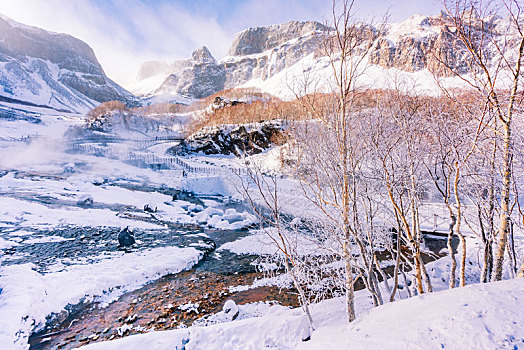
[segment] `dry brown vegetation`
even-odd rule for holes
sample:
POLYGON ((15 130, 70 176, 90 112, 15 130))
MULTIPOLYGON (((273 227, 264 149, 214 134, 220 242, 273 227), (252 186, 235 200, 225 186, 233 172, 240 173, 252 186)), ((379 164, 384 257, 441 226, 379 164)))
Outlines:
MULTIPOLYGON (((206 112, 202 118, 196 119, 186 128, 189 135, 206 127, 212 127, 225 124, 241 124, 261 122, 276 120, 297 121, 317 118, 320 115, 324 115, 333 109, 339 102, 334 94, 328 93, 317 93, 307 95, 291 101, 285 101, 275 98, 230 106, 225 107, 206 112)), ((467 107, 479 99, 473 92, 461 92, 455 91, 455 103, 451 106, 448 97, 414 96, 397 92, 399 91, 377 89, 363 92, 354 92, 352 97, 354 106, 359 110, 376 108, 380 105, 387 107, 393 100, 400 101, 410 108, 416 109, 418 113, 430 117, 432 109, 437 106, 451 114, 455 113, 458 107, 467 107)), ((216 97, 223 97, 226 93, 221 92, 204 99, 208 107, 216 97)))
POLYGON ((109 101, 103 103, 89 111, 87 115, 87 121, 89 122, 103 115, 107 115, 109 113, 113 111, 129 111, 129 110, 125 104, 119 101, 109 101))

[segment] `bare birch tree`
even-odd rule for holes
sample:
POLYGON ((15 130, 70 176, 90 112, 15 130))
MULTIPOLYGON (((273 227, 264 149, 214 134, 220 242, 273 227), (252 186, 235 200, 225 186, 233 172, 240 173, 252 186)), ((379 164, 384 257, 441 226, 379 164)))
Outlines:
POLYGON ((502 126, 500 152, 502 156, 502 183, 500 193, 500 217, 497 237, 498 241, 494 261, 494 265, 491 280, 500 280, 502 276, 502 270, 510 227, 513 154, 513 121, 515 110, 515 103, 521 88, 520 79, 522 63, 524 55, 524 29, 522 4, 517 0, 486 1, 470 0, 443 1, 453 29, 453 36, 458 44, 457 49, 463 51, 471 61, 469 68, 469 75, 465 75, 453 65, 447 65, 448 70, 482 95, 487 103, 493 110, 499 122, 502 126), (495 26, 492 20, 498 16, 506 17, 508 21, 507 25, 501 24, 495 26))
POLYGON ((423 162, 422 155, 426 152, 424 148, 427 143, 427 138, 424 129, 420 127, 424 122, 424 116, 420 112, 423 105, 417 96, 408 96, 400 90, 396 89, 378 95, 373 136, 371 140, 374 160, 377 164, 377 175, 382 183, 386 198, 388 198, 394 214, 393 218, 399 222, 398 236, 410 250, 412 261, 411 265, 415 273, 416 289, 419 294, 432 291, 431 282, 422 259, 421 246, 422 237, 420 227, 420 195, 423 189, 423 182, 424 177, 421 173, 423 162))
POLYGON ((485 115, 485 111, 478 113, 477 109, 469 109, 462 101, 452 100, 450 105, 446 105, 444 109, 438 103, 432 103, 427 110, 430 122, 429 126, 432 131, 431 150, 426 158, 425 166, 438 192, 441 196, 448 211, 450 221, 447 247, 452 265, 450 270, 449 287, 453 288, 455 284, 456 261, 452 245, 452 239, 455 234, 459 239, 460 260, 459 281, 460 286, 466 286, 466 240, 461 228, 464 220, 463 203, 465 195, 462 190, 462 184, 467 174, 468 161, 476 149, 478 140, 485 126, 483 117, 479 123, 475 118, 475 114, 485 115))
POLYGON ((301 268, 300 248, 285 223, 281 209, 281 205, 279 193, 278 179, 276 175, 263 174, 260 164, 252 163, 246 169, 246 177, 239 175, 239 184, 237 189, 251 205, 253 210, 261 221, 262 226, 268 228, 264 231, 278 251, 276 257, 284 266, 286 272, 293 282, 294 287, 298 292, 299 302, 308 321, 310 331, 314 331, 313 321, 309 306, 309 301, 299 276, 301 268))
POLYGON ((303 90, 295 92, 310 120, 301 124, 295 131, 299 152, 297 175, 301 181, 304 195, 318 210, 323 218, 325 230, 331 241, 336 242, 338 249, 337 253, 344 264, 345 277, 344 284, 347 318, 349 322, 355 320, 354 301, 354 285, 360 277, 372 295, 375 305, 380 305, 383 301, 376 272, 379 267, 372 242, 378 231, 373 230, 375 209, 372 205, 365 207, 366 199, 362 195, 366 189, 362 181, 362 163, 366 150, 356 130, 359 128, 362 109, 360 102, 363 92, 358 83, 367 66, 367 56, 380 32, 371 26, 358 23, 354 17, 354 1, 345 0, 332 2, 332 27, 327 27, 321 46, 323 52, 327 58, 331 69, 330 80, 331 92, 327 94, 309 94, 311 87, 309 83, 318 83, 318 81, 308 81, 308 76, 304 76, 303 90))

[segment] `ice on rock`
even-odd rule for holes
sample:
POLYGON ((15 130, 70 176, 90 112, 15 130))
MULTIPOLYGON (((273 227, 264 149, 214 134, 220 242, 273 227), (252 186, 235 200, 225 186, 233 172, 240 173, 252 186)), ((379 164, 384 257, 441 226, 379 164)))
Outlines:
POLYGON ((223 219, 223 216, 219 215, 214 215, 207 221, 208 226, 213 227, 219 229, 229 229, 230 225, 228 221, 223 219))
POLYGON ((74 173, 75 171, 76 164, 74 163, 67 163, 64 167, 64 173, 74 173))
POLYGON ((223 218, 229 222, 230 223, 231 223, 244 220, 244 218, 242 214, 237 212, 235 209, 234 209, 231 208, 226 210, 223 218))
POLYGON ((88 195, 82 195, 77 202, 77 205, 83 207, 91 207, 94 203, 94 201, 92 197, 88 195))
POLYGON ((13 241, 4 239, 0 237, 0 249, 7 249, 16 246, 20 245, 19 244, 13 241))
POLYGON ((187 211, 194 213, 199 213, 203 211, 204 211, 204 207, 201 205, 191 204, 191 205, 187 207, 187 211))
POLYGON ((196 215, 196 219, 198 224, 204 224, 210 220, 212 216, 216 215, 221 217, 224 213, 221 209, 216 208, 212 207, 209 207, 204 210, 196 215))
POLYGON ((239 313, 239 309, 235 302, 234 301, 230 299, 231 300, 227 300, 223 307, 223 310, 226 316, 231 320, 235 320, 239 313))

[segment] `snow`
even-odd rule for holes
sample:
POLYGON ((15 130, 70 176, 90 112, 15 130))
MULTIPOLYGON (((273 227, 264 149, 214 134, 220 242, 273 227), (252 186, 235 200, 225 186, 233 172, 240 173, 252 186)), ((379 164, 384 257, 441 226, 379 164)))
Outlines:
MULTIPOLYGON (((301 342, 310 335, 307 323, 300 309, 261 305, 238 305, 239 314, 234 321, 223 311, 205 319, 190 328, 132 336, 113 341, 88 345, 82 349, 141 349, 146 346, 152 349, 222 349, 277 348, 281 349, 370 348, 415 348, 440 347, 440 342, 447 348, 503 348, 521 342, 524 319, 517 300, 524 298, 522 279, 488 285, 474 285, 451 291, 445 291, 401 301, 370 310, 370 301, 366 291, 356 292, 358 320, 349 326, 345 325, 344 305, 341 299, 328 300, 312 307, 316 330, 309 341, 301 342), (412 315, 412 322, 405 322, 406 315, 412 315)), ((30 264, 5 266, 0 269, 0 285, 2 289, 0 305, 0 341, 17 349, 27 347, 27 337, 34 324, 41 325, 47 315, 62 310, 65 305, 77 303, 84 298, 108 302, 127 290, 131 290, 166 273, 188 268, 199 260, 202 253, 192 248, 168 247, 126 254, 102 255, 91 264, 86 260, 79 260, 76 265, 66 266, 59 263, 50 267, 49 273, 41 275, 30 264)), ((92 180, 104 174, 105 178, 136 180, 142 183, 165 180, 165 173, 133 168, 116 161, 83 156, 79 159, 61 159, 62 164, 91 162, 93 171, 75 167, 76 172, 64 178, 47 179, 43 181, 16 177, 9 173, 0 179, 1 187, 23 192, 46 193, 59 199, 77 199, 88 194, 97 203, 130 205, 140 207, 146 203, 159 209, 155 215, 176 219, 204 223, 212 227, 231 229, 233 224, 253 219, 248 213, 221 207, 220 203, 212 199, 205 199, 202 207, 183 201, 171 201, 170 197, 162 194, 133 191, 117 186, 93 185, 92 180), (194 218, 186 214, 191 211, 195 212, 194 218)), ((110 210, 52 208, 14 198, 2 197, 1 222, 20 218, 19 225, 31 227, 44 224, 57 225, 63 221, 84 224, 96 217, 96 224, 124 225, 132 221, 115 216, 110 210)), ((190 177, 176 180, 178 184, 201 193, 219 193, 231 196, 234 186, 222 174, 206 177, 190 177)), ((238 254, 271 253, 275 251, 265 231, 259 230, 248 236, 220 247, 238 254)), ((446 258, 427 265, 436 290, 446 289, 445 272, 449 264, 446 258)), ((282 178, 283 193, 282 198, 289 210, 304 209, 304 203, 296 203, 296 182, 282 178)), ((41 237, 18 242, 14 238, 30 236, 30 232, 21 231, 0 240, 0 246, 6 247, 29 243, 36 244, 45 242, 47 238, 41 237)), ((265 285, 290 285, 283 274, 282 280, 264 279, 255 281, 252 286, 239 286, 238 291, 265 285)), ((193 158, 196 163, 215 162, 217 167, 221 165, 237 166, 237 160, 206 157, 193 158)), ((474 244, 469 241, 471 266, 467 276, 478 276, 474 244)), ((276 159, 270 152, 258 156, 260 161, 276 159)), ((42 167, 36 157, 26 167, 42 167)), ((186 310, 198 311, 198 305, 188 303, 186 310)), ((133 220, 134 225, 143 225, 133 220)))
MULTIPOLYGON (((217 251, 228 250, 238 255, 247 254, 255 254, 259 255, 274 254, 278 252, 278 248, 272 237, 278 237, 277 233, 272 229, 267 229, 257 230, 253 230, 250 235, 235 241, 226 243, 221 246, 217 251)), ((315 243, 299 235, 288 232, 287 234, 288 242, 298 249, 297 253, 304 255, 309 254, 319 254, 318 247, 315 243)))
POLYGON ((239 229, 255 223, 257 218, 246 212, 237 212, 231 208, 225 213, 221 209, 209 208, 193 217, 183 207, 185 202, 172 202, 171 196, 154 192, 143 192, 105 184, 99 185, 107 180, 117 181, 124 178, 127 182, 166 184, 205 194, 228 194, 232 191, 223 176, 180 178, 177 172, 156 172, 146 169, 139 169, 119 161, 83 155, 65 154, 44 144, 29 146, 21 150, 19 145, 0 150, 0 154, 7 154, 15 149, 21 157, 16 159, 2 158, 0 165, 5 168, 13 168, 41 174, 44 169, 50 176, 41 178, 21 177, 15 172, 11 172, 0 178, 0 193, 11 193, 1 198, 0 221, 16 223, 20 226, 54 226, 68 224, 83 226, 95 225, 100 226, 147 228, 160 228, 159 224, 131 220, 121 215, 117 216, 114 210, 107 208, 86 208, 67 206, 60 207, 50 206, 18 198, 14 194, 28 194, 45 196, 74 203, 88 197, 92 198, 95 204, 117 205, 142 209, 146 204, 158 210, 154 214, 157 219, 185 223, 199 223, 220 229, 239 229), (75 169, 74 173, 63 174, 64 165, 71 164, 84 164, 83 169, 75 169))
POLYGON ((323 329, 313 336, 311 342, 302 344, 297 348, 302 349, 348 348, 355 349, 385 348, 390 349, 499 349, 506 348, 518 349, 524 342, 524 311, 520 302, 524 296, 524 278, 484 284, 476 284, 407 299, 375 308, 348 326, 333 330, 323 329), (334 337, 336 331, 341 332, 334 337))
POLYGON ((7 249, 18 245, 20 244, 16 242, 11 240, 7 240, 3 238, 0 237, 0 249, 7 249))
POLYGON ((58 208, 50 208, 44 205, 37 203, 32 203, 22 200, 4 197, 2 200, 2 208, 0 212, 0 221, 7 222, 11 222, 15 218, 14 222, 19 227, 26 226, 53 227, 61 225, 67 225, 88 226, 92 225, 101 226, 121 227, 129 226, 135 228, 140 228, 147 229, 164 227, 158 225, 144 222, 134 221, 116 216, 112 210, 106 209, 58 208))
POLYGON ((0 309, 0 344, 13 344, 12 349, 22 349, 27 347, 27 338, 34 326, 42 327, 48 314, 60 312, 68 304, 75 304, 83 300, 95 300, 103 302, 110 302, 125 292, 135 289, 150 281, 170 273, 176 273, 191 267, 202 258, 203 253, 193 248, 163 247, 131 253, 120 252, 102 256, 100 261, 65 266, 60 263, 50 267, 50 273, 42 274, 34 271, 35 266, 31 264, 12 265, 0 267, 0 286, 1 290, 0 309))
POLYGON ((24 244, 33 244, 52 243, 61 242, 69 240, 73 240, 73 238, 69 238, 69 239, 63 237, 57 236, 47 236, 45 237, 35 238, 26 240, 25 239, 24 244))
MULTIPOLYGON (((319 77, 317 81, 324 81, 323 85, 315 85, 315 92, 332 92, 335 87, 332 78, 334 73, 327 57, 315 58, 315 54, 309 54, 292 66, 266 79, 252 79, 241 85, 240 88, 255 88, 286 100, 292 100, 296 98, 295 93, 304 94, 303 87, 305 76, 313 75, 319 77)), ((405 87, 406 91, 429 96, 437 96, 441 94, 441 90, 435 80, 434 75, 425 69, 414 72, 409 72, 393 68, 385 68, 375 65, 366 65, 364 60, 362 71, 356 84, 360 87, 378 89, 384 89, 395 88, 394 84, 405 87)), ((466 87, 465 83, 458 77, 448 77, 440 79, 443 86, 449 89, 466 87)), ((310 89, 307 93, 313 93, 310 89)))
POLYGON ((289 308, 278 304, 274 302, 257 302, 240 305, 238 305, 231 299, 225 302, 222 311, 208 316, 202 319, 197 320, 194 325, 202 326, 206 326, 223 323, 230 322, 234 320, 240 320, 264 316, 264 315, 273 314, 279 311, 289 310, 289 308))
POLYGON ((185 105, 189 105, 196 101, 195 99, 187 96, 182 95, 176 92, 168 93, 170 92, 164 92, 159 94, 149 95, 144 95, 143 98, 146 104, 151 104, 172 103, 176 103, 185 105))
POLYGON ((188 190, 197 194, 220 195, 228 195, 232 192, 230 185, 226 179, 222 176, 218 175, 212 175, 204 177, 190 177, 184 178, 180 180, 180 186, 188 190))
POLYGON ((135 82, 128 86, 128 90, 137 95, 142 95, 150 93, 160 87, 166 78, 169 73, 164 73, 154 75, 144 79, 135 81, 135 82))
POLYGON ((199 310, 198 309, 200 305, 198 304, 200 303, 190 303, 192 302, 178 306, 178 309, 187 313, 194 312, 195 314, 199 314, 199 310))
POLYGON ((58 110, 62 109, 85 113, 98 104, 97 102, 64 84, 58 79, 61 74, 76 74, 66 69, 60 69, 57 64, 43 59, 25 56, 24 60, 10 59, 6 62, 0 62, 0 72, 4 82, 10 89, 4 92, 7 97, 42 106, 47 106, 58 110), (20 71, 24 73, 24 79, 20 80, 18 74, 22 74, 20 71), (44 67, 42 72, 36 67, 44 67), (12 68, 11 64, 15 64, 17 69, 12 68))
POLYGON ((175 331, 162 331, 145 334, 139 338, 133 337, 128 337, 110 342, 96 343, 81 347, 85 350, 98 350, 102 349, 107 350, 118 350, 122 349, 131 350, 139 350, 148 349, 152 350, 157 349, 182 350, 184 349, 184 345, 189 337, 189 331, 182 329, 175 331))
MULTIPOLYGON (((127 226, 144 230, 164 228, 163 221, 197 224, 196 214, 204 212, 200 217, 202 223, 210 227, 225 229, 236 229, 251 225, 256 219, 246 211, 224 208, 220 200, 205 200, 205 207, 184 201, 172 201, 172 196, 149 190, 134 190, 125 186, 160 188, 164 185, 180 188, 198 188, 198 193, 231 193, 223 177, 193 177, 182 179, 178 171, 155 171, 135 167, 117 160, 86 155, 65 153, 61 137, 68 127, 81 124, 83 119, 68 114, 58 116, 44 115, 40 124, 34 124, 23 121, 0 121, 0 137, 3 141, 0 153, 0 184, 0 249, 4 249, 63 242, 70 239, 51 234, 38 233, 64 226, 121 228, 127 226), (130 219, 130 215, 152 219, 152 215, 141 211, 146 204, 158 211, 152 214, 158 219, 158 223, 130 219), (16 142, 11 139, 29 135, 39 136, 32 143, 16 142), (76 202, 86 198, 93 198, 93 207, 79 207, 76 202)), ((84 257, 56 259, 44 268, 28 263, 17 263, 16 259, 23 258, 21 253, 1 256, 0 279, 0 344, 2 349, 26 349, 29 334, 43 326, 48 315, 61 312, 69 304, 76 304, 82 301, 99 301, 102 307, 125 292, 133 290, 168 273, 174 273, 190 268, 202 258, 203 252, 195 245, 183 248, 176 247, 148 248, 138 244, 135 252, 110 251, 84 257)), ((153 152, 162 152, 163 147, 156 147, 153 152)))
POLYGON ((305 339, 310 335, 307 321, 300 311, 300 309, 272 308, 270 313, 264 317, 258 317, 213 325, 205 327, 198 326, 170 331, 158 332, 161 343, 157 342, 156 331, 143 335, 136 335, 113 341, 88 345, 78 349, 86 350, 125 349, 141 349, 140 345, 147 344, 147 348, 156 350, 180 348, 178 344, 185 343, 185 350, 207 349, 211 350, 234 349, 261 349, 266 348, 293 349, 297 343, 296 339, 305 339), (170 337, 173 342, 167 342, 170 337))
MULTIPOLYGON (((186 223, 198 223, 211 228, 231 230, 245 227, 257 222, 256 218, 246 211, 226 207, 227 201, 242 198, 235 190, 235 182, 241 179, 227 170, 240 167, 242 161, 232 157, 208 156, 187 157, 187 163, 212 169, 211 174, 192 174, 182 179, 175 171, 154 171, 131 166, 120 161, 83 155, 67 154, 51 140, 55 140, 51 132, 57 124, 75 125, 79 122, 73 118, 64 122, 57 117, 46 117, 46 126, 35 126, 25 122, 0 123, 1 138, 9 139, 10 131, 2 128, 10 125, 20 135, 38 133, 47 137, 21 150, 19 143, 0 149, 0 168, 9 170, 0 179, 0 224, 7 234, 0 238, 0 250, 30 244, 42 244, 64 240, 58 236, 35 236, 32 229, 45 227, 50 228, 66 224, 157 229, 163 225, 128 219, 130 215, 152 218, 150 214, 139 211, 146 204, 158 210, 153 215, 161 220, 186 223), (198 194, 226 196, 223 201, 210 197, 198 205, 156 192, 140 191, 124 188, 128 184, 157 186, 161 184, 193 191, 198 194), (46 205, 32 199, 44 196, 60 203, 73 203, 87 196, 103 208, 80 208, 74 205, 46 205), (117 213, 113 206, 121 206, 127 208, 117 213), (64 172, 65 168, 73 169, 73 173, 64 172), (15 151, 19 157, 9 157, 15 151)), ((231 314, 236 312, 230 301, 224 311, 200 320, 193 327, 165 332, 153 332, 108 342, 89 345, 83 349, 148 349, 245 349, 276 348, 282 349, 369 348, 434 348, 443 345, 447 348, 507 348, 522 343, 524 316, 518 301, 524 298, 524 280, 513 280, 446 291, 449 260, 445 258, 427 265, 436 293, 397 302, 372 309, 368 291, 356 292, 357 322, 346 326, 343 299, 333 299, 311 306, 316 329, 312 336, 301 310, 263 303, 259 304, 237 305, 238 315, 233 322, 231 314)), ((0 343, 14 349, 27 349, 27 337, 34 328, 41 327, 49 314, 61 311, 67 305, 92 300, 108 303, 123 293, 134 289, 167 273, 174 273, 191 267, 201 259, 203 253, 195 249, 198 243, 186 248, 170 247, 147 249, 130 253, 114 252, 70 261, 58 261, 41 274, 33 264, 5 265, 0 268, 0 343)), ((255 230, 251 235, 223 245, 217 251, 228 250, 237 254, 271 254, 277 250, 265 230, 255 230)), ((297 194, 300 188, 296 180, 279 178, 280 194, 284 211, 299 216, 312 215, 310 209, 297 194)), ((253 162, 262 162, 268 171, 278 171, 280 150, 276 148, 249 158, 253 162)), ((468 284, 477 281, 479 274, 477 248, 468 238, 468 284)), ((289 286, 290 281, 285 274, 273 278, 260 279, 247 286, 239 286, 230 291, 239 291, 266 285, 289 286)), ((301 241, 301 254, 311 253, 316 247, 301 241)), ((198 304, 188 303, 181 308, 198 313, 198 304)), ((435 204, 424 206, 423 210, 435 212, 435 204)), ((153 147, 152 152, 163 152, 166 147, 153 147)), ((399 294, 402 299, 406 297, 405 286, 399 294)))
POLYGON ((386 38, 391 40, 396 43, 404 36, 408 36, 418 40, 432 36, 438 34, 440 28, 430 26, 428 22, 428 17, 421 15, 413 15, 405 21, 400 23, 393 23, 389 26, 386 38))
MULTIPOLYGON (((280 306, 256 304, 238 305, 238 316, 232 321, 232 302, 227 302, 223 311, 199 320, 191 327, 159 334, 160 339, 165 339, 169 333, 176 339, 184 338, 185 349, 263 349, 267 348, 290 349, 340 349, 344 348, 359 349, 418 349, 437 348, 460 349, 469 348, 473 349, 516 348, 524 342, 524 310, 519 306, 524 294, 524 279, 513 279, 487 284, 471 284, 478 280, 479 272, 477 250, 473 240, 467 239, 468 245, 467 269, 468 287, 448 290, 447 272, 450 264, 448 256, 425 265, 432 280, 435 292, 407 299, 404 285, 396 301, 373 309, 368 290, 363 290, 355 292, 356 321, 347 325, 343 298, 330 299, 311 305, 315 331, 310 335, 307 322, 300 308, 290 309, 280 306), (302 341, 311 336, 310 340, 302 341)), ((133 348, 134 344, 143 344, 146 338, 151 342, 155 337, 153 332, 146 335, 136 335, 129 337, 124 344, 133 348)), ((252 286, 238 286, 234 291, 246 290, 257 286, 277 284, 277 279, 270 278, 255 281, 252 286)), ((257 252, 259 248, 251 249, 245 238, 222 247, 230 248, 236 245, 241 251, 257 252)), ((81 349, 113 349, 123 343, 117 341, 95 344, 81 349)), ((161 345, 153 349, 168 349, 161 345)))
MULTIPOLYGON (((53 112, 49 109, 24 106, 24 110, 41 115, 42 124, 36 124, 21 120, 8 121, 6 120, 0 119, 0 140, 7 140, 18 139, 29 136, 43 136, 55 139, 61 136, 69 126, 83 124, 83 118, 74 114, 66 114, 58 116, 54 115, 48 115, 53 112)), ((14 108, 21 107, 14 104, 4 103, 0 103, 0 108, 4 108, 10 110, 14 108)))
MULTIPOLYGON (((402 300, 365 311, 359 312, 357 320, 350 324, 346 324, 342 299, 333 299, 312 305, 311 309, 316 328, 309 341, 301 341, 309 336, 307 322, 299 309, 278 308, 259 317, 217 324, 205 327, 195 326, 185 329, 131 336, 125 339, 85 346, 79 349, 92 350, 116 349, 123 347, 137 349, 147 342, 148 348, 157 350, 172 349, 174 345, 186 342, 185 349, 261 349, 269 348, 288 349, 430 349, 438 348, 455 349, 487 349, 518 348, 524 341, 524 312, 519 302, 524 296, 524 279, 515 279, 487 284, 477 284, 429 294, 402 300)), ((357 292, 357 300, 367 297, 364 292, 357 292)))
MULTIPOLYGON (((246 285, 232 286, 228 288, 231 293, 237 292, 244 291, 251 289, 268 286, 268 287, 275 286, 284 289, 288 289, 293 287, 293 282, 290 276, 286 274, 278 274, 273 277, 266 277, 253 280, 255 281, 250 285, 246 285)), ((272 264, 274 266, 269 266, 270 264, 264 263, 257 263, 258 266, 264 271, 278 270, 276 264, 272 264)))

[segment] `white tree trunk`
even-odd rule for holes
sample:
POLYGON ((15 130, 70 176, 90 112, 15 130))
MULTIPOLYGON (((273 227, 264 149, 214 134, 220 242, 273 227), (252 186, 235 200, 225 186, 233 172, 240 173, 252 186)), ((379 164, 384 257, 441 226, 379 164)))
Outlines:
POLYGON ((501 206, 500 221, 498 235, 498 243, 494 261, 494 268, 492 274, 491 281, 502 280, 502 271, 509 230, 510 197, 512 169, 512 157, 513 159, 511 132, 511 125, 509 120, 504 123, 504 142, 503 173, 503 184, 501 194, 501 206))

